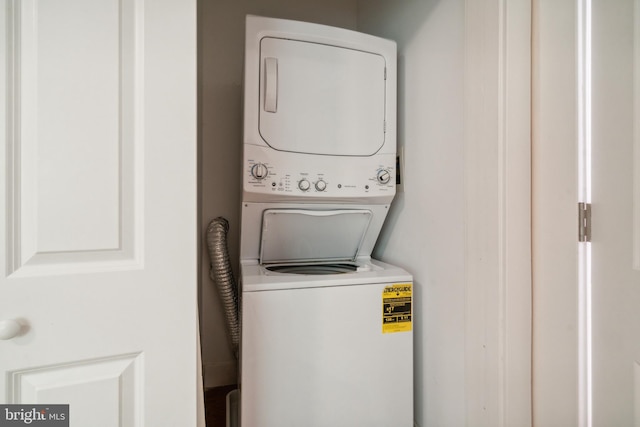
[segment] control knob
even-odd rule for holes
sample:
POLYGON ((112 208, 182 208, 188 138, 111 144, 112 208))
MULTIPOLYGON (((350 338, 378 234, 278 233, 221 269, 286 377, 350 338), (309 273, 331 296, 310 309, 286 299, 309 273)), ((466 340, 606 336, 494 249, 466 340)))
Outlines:
POLYGON ((268 175, 268 168, 263 164, 261 163, 257 163, 252 166, 251 170, 251 174, 255 179, 260 180, 265 179, 268 175))
POLYGON ((379 170, 377 174, 377 179, 379 183, 383 184, 387 184, 390 182, 391 176, 390 172, 389 171, 385 169, 386 170, 379 170))
POLYGON ((308 191, 310 187, 310 183, 307 179, 303 178, 298 183, 298 188, 303 191, 308 191))
POLYGON ((327 186, 326 182, 322 180, 318 180, 315 184, 315 187, 317 191, 323 191, 325 190, 327 186))

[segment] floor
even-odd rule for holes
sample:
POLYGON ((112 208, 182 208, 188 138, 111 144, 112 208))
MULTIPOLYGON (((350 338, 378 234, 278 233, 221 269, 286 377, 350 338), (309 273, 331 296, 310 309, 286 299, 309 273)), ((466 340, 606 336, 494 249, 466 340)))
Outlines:
POLYGON ((226 395, 232 390, 237 388, 236 384, 225 386, 212 388, 205 390, 205 414, 207 427, 226 427, 226 395))

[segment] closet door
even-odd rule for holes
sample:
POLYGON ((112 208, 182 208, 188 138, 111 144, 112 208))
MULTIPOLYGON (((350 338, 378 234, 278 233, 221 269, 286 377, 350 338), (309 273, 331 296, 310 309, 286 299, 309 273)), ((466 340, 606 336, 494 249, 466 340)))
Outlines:
POLYGON ((192 426, 196 424, 196 171, 196 6, 194 0, 1 0, 0 5, 0 160, 0 316, 0 404, 46 405, 69 404, 71 426, 192 426))

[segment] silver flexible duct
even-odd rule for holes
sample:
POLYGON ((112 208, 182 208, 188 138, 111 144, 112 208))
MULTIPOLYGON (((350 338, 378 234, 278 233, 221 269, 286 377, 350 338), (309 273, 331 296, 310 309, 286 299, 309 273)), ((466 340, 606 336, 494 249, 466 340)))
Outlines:
POLYGON ((240 335, 240 329, 238 311, 238 293, 236 284, 230 264, 227 243, 227 235, 229 228, 229 223, 224 217, 218 217, 211 221, 207 229, 207 243, 211 265, 210 272, 210 276, 217 288, 222 302, 226 323, 228 336, 235 356, 238 357, 238 351, 240 335))

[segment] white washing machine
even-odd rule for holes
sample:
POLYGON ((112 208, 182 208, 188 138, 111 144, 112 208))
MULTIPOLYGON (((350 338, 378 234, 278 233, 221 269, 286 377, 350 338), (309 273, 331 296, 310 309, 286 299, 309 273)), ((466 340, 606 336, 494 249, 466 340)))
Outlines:
POLYGON ((370 258, 395 192, 396 160, 396 48, 393 42, 356 32, 307 23, 248 16, 246 33, 241 266, 240 426, 245 427, 409 427, 413 425, 413 391, 412 276, 400 268, 370 258))

